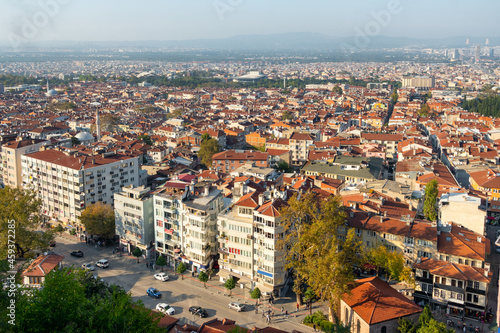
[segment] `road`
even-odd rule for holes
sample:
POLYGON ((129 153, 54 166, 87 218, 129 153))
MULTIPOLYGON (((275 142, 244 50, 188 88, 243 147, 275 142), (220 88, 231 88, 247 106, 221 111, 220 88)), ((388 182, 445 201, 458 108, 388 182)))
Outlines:
MULTIPOLYGON (((142 259, 137 265, 137 259, 112 253, 112 248, 94 247, 78 241, 76 237, 65 234, 56 238, 57 244, 53 251, 66 257, 63 262, 65 267, 72 266, 80 267, 84 263, 94 263, 100 259, 108 259, 109 267, 105 269, 95 268, 94 275, 99 275, 106 283, 119 285, 131 293, 133 301, 141 300, 147 308, 154 309, 158 303, 167 303, 175 309, 175 317, 179 319, 181 324, 187 323, 200 325, 204 322, 216 318, 222 319, 226 318, 235 320, 238 325, 248 328, 256 327, 261 328, 268 326, 260 311, 255 313, 255 301, 250 298, 247 290, 235 288, 231 297, 217 277, 213 277, 207 284, 207 288, 196 278, 191 277, 190 272, 184 275, 184 279, 176 275, 170 270, 165 270, 170 277, 169 281, 163 282, 156 280, 153 275, 162 270, 158 269, 154 271, 146 266, 142 259), (195 317, 189 313, 188 308, 194 305, 201 306, 207 310, 208 318, 195 317), (228 308, 228 304, 233 301, 237 301, 246 305, 247 311, 239 313, 228 308), (146 290, 150 287, 156 287, 162 294, 162 300, 156 300, 146 295, 146 290), (83 258, 70 257, 70 251, 79 250, 85 253, 83 258)), ((275 311, 275 316, 271 320, 270 326, 289 331, 298 330, 304 332, 314 331, 300 323, 308 312, 301 310, 296 312, 294 299, 290 297, 277 299, 271 310, 275 311), (290 313, 287 319, 281 313, 281 306, 290 313)), ((266 302, 264 306, 266 310, 270 307, 266 302)))

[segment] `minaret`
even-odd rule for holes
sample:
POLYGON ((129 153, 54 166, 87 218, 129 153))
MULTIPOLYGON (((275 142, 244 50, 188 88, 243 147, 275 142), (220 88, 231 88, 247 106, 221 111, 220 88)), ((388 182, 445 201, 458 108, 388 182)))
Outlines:
POLYGON ((97 142, 100 142, 101 136, 100 124, 99 113, 99 109, 100 108, 96 107, 96 122, 97 138, 97 142))
POLYGON ((47 76, 46 80, 47 78, 47 93, 48 93, 50 89, 49 86, 49 80, 47 76))

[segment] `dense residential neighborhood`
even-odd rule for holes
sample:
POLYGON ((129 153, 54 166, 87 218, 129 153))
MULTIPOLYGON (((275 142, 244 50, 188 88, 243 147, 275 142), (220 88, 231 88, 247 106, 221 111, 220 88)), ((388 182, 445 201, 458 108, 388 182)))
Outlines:
MULTIPOLYGON (((23 285, 41 289, 48 274, 76 264, 91 272, 96 268, 81 257, 89 251, 103 251, 96 267, 108 267, 109 258, 125 258, 142 263, 131 271, 167 272, 154 278, 163 282, 179 274, 179 288, 186 288, 185 281, 223 295, 230 303, 234 287, 242 304, 229 303, 229 309, 255 308, 255 317, 267 321, 240 323, 253 332, 309 332, 315 323, 304 305, 325 312, 324 321, 333 321, 354 333, 397 332, 403 320, 415 322, 428 310, 444 324, 481 326, 483 331, 496 320, 500 240, 497 226, 500 216, 500 119, 462 109, 463 100, 479 97, 484 86, 498 84, 500 73, 496 67, 453 64, 324 63, 264 66, 257 77, 321 78, 326 84, 310 84, 300 87, 193 88, 151 85, 146 79, 161 75, 179 75, 182 69, 213 71, 214 63, 159 68, 152 64, 142 83, 132 84, 110 75, 101 81, 80 79, 50 87, 46 85, 9 87, 0 93, 1 191, 18 188, 34 195, 40 206, 39 234, 57 229, 57 239, 70 239, 84 250, 59 252, 60 245, 43 248, 19 269, 23 285), (338 254, 353 244, 358 262, 347 261, 345 290, 330 291, 336 280, 326 281, 318 288, 310 271, 323 269, 299 265, 327 250, 313 241, 331 233, 338 254), (331 212, 337 221, 327 230, 319 229, 313 238, 304 241, 302 232, 331 212), (311 195, 322 212, 293 211, 296 203, 311 195), (392 255, 402 260, 396 274, 386 265, 392 255), (93 214, 100 209, 109 211, 111 224, 93 214), (310 244, 294 255, 290 252, 295 244, 310 244), (272 323, 275 309, 286 323, 272 323), (426 73, 427 77, 407 77, 407 73, 426 73), (363 84, 329 83, 349 79, 363 84), (387 260, 376 260, 377 251, 384 252, 387 260), (298 216, 289 224, 291 211, 298 216)), ((202 312, 185 308, 182 314, 164 302, 148 307, 166 313, 160 323, 171 332, 228 332, 240 321, 221 317, 205 318, 201 324, 180 320, 202 312)), ((226 64, 226 78, 249 68, 226 64)), ((142 71, 120 63, 128 75, 140 76, 142 71)), ((133 281, 122 286, 136 298, 133 281)), ((158 290, 147 289, 148 296, 162 298, 158 290)), ((55 73, 75 64, 63 61, 55 73)), ((327 323, 317 327, 327 332, 327 323)), ((105 62, 92 63, 99 69, 105 62)))

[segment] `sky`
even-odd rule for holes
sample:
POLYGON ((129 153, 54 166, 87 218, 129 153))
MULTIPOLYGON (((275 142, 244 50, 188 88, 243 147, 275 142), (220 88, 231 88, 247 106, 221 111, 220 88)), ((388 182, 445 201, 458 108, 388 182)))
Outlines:
POLYGON ((207 39, 231 37, 239 35, 270 34, 294 32, 313 32, 335 37, 353 37, 361 31, 376 35, 404 37, 437 38, 459 36, 496 37, 500 35, 500 21, 497 17, 500 10, 500 1, 492 0, 382 0, 364 0, 344 1, 320 0, 112 0, 0 0, 0 40, 42 41, 47 40, 80 41, 123 41, 207 39))

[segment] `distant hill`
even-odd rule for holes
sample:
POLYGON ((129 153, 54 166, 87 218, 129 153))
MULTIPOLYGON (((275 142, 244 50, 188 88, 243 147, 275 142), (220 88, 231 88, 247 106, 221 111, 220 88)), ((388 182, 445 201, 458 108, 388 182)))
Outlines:
MULTIPOLYGON (((116 42, 112 41, 102 42, 47 41, 30 43, 22 46, 27 48, 66 47, 74 50, 91 48, 98 49, 121 48, 140 48, 193 49, 230 50, 257 50, 262 51, 309 50, 313 51, 324 50, 339 50, 352 48, 366 50, 388 48, 421 47, 436 48, 461 48, 466 47, 466 38, 470 41, 470 48, 478 44, 483 46, 487 37, 456 37, 436 39, 411 38, 401 37, 377 36, 364 38, 346 37, 333 37, 318 33, 296 32, 298 33, 290 33, 263 35, 243 35, 217 39, 174 40, 156 41, 158 40, 116 42)), ((489 37, 490 46, 500 46, 500 37, 489 37)), ((11 43, 4 41, 0 41, 0 46, 9 48, 11 43)))

